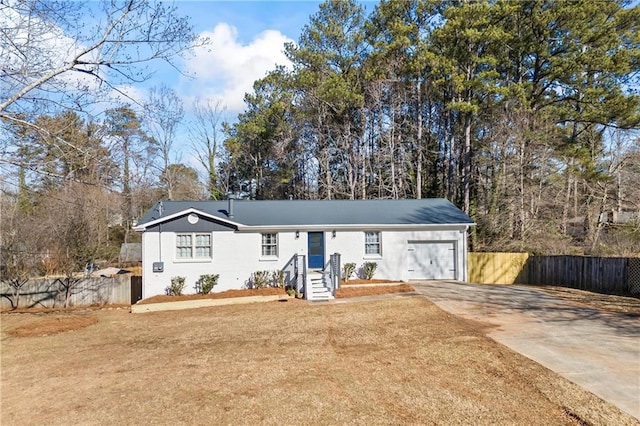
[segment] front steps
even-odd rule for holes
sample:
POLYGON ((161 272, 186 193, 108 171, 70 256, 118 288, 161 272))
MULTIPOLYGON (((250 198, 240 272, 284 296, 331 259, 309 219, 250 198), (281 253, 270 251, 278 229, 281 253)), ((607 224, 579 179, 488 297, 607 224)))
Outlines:
POLYGON ((331 293, 330 289, 325 285, 323 272, 319 271, 310 271, 307 275, 307 290, 308 288, 307 300, 314 301, 322 301, 331 300, 335 298, 331 293))

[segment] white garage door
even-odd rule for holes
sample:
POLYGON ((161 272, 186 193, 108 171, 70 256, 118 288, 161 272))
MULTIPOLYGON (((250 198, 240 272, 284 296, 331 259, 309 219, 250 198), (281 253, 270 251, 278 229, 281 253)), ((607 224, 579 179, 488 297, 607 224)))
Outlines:
POLYGON ((411 280, 426 279, 456 279, 456 243, 448 241, 408 241, 408 277, 411 280))

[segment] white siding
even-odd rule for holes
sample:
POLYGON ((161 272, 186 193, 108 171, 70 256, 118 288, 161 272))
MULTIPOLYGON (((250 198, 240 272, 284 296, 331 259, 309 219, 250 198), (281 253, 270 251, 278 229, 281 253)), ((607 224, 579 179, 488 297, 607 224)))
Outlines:
MULTIPOLYGON (((194 293, 193 286, 200 275, 209 273, 220 274, 219 283, 214 289, 215 292, 244 288, 252 272, 259 270, 271 271, 283 268, 294 254, 307 255, 307 232, 301 230, 297 239, 294 232, 278 232, 278 258, 261 258, 261 233, 214 232, 212 242, 213 259, 204 261, 192 261, 176 260, 175 234, 171 232, 158 233, 154 232, 143 233, 143 297, 146 298, 163 293, 173 276, 186 276, 185 293, 194 293), (160 260, 159 248, 161 247, 164 272, 155 274, 152 270, 152 263, 160 260)), ((325 263, 329 261, 329 255, 337 252, 341 254, 341 263, 354 262, 358 270, 364 262, 373 261, 379 263, 374 278, 408 281, 409 277, 407 263, 407 249, 409 241, 453 241, 456 245, 456 268, 459 280, 466 280, 466 235, 464 226, 454 229, 442 227, 437 229, 410 231, 380 231, 382 252, 380 256, 365 256, 365 231, 379 231, 375 228, 352 231, 337 230, 334 237, 331 229, 325 230, 325 263)))
POLYGON ((367 256, 364 252, 364 231, 337 231, 334 239, 329 232, 326 236, 327 255, 336 252, 340 252, 342 264, 349 262, 356 263, 356 271, 360 268, 364 262, 372 261, 378 263, 374 278, 409 281, 407 250, 409 241, 453 241, 457 244, 456 257, 456 269, 458 273, 457 280, 465 280, 466 262, 466 233, 463 228, 453 230, 449 229, 409 231, 381 231, 382 256, 367 256))
POLYGON ((197 279, 204 274, 221 274, 217 284, 213 291, 218 292, 227 290, 244 288, 252 272, 259 270, 271 270, 282 269, 295 253, 306 254, 306 234, 300 232, 300 236, 296 241, 294 232, 278 232, 278 258, 262 258, 261 253, 261 233, 214 232, 212 242, 213 259, 205 261, 198 260, 188 261, 176 259, 175 234, 171 232, 165 232, 161 234, 162 261, 164 262, 164 272, 155 274, 152 270, 152 263, 159 260, 159 233, 149 232, 143 235, 143 297, 147 298, 154 295, 163 294, 173 276, 182 276, 186 277, 185 293, 194 293, 194 286, 197 279))

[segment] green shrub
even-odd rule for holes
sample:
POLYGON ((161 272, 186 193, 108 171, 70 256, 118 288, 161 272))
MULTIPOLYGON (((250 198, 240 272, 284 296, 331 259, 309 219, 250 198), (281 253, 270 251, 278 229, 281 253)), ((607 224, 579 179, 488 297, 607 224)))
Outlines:
POLYGON ((345 263, 343 266, 342 274, 342 278, 346 281, 350 279, 356 268, 356 264, 354 263, 345 263))
POLYGON ((252 274, 250 279, 251 283, 251 288, 258 289, 266 287, 269 281, 270 274, 269 271, 257 271, 252 274))
POLYGON ((197 293, 202 294, 209 294, 213 290, 214 286, 218 284, 219 274, 205 274, 200 276, 196 283, 194 287, 197 293))
POLYGON ((165 290, 166 294, 176 296, 182 295, 185 285, 185 277, 180 276, 176 276, 171 278, 171 284, 165 290))
POLYGON ((377 263, 375 262, 365 262, 362 267, 362 272, 365 279, 370 280, 372 279, 374 275, 377 268, 377 263))
POLYGON ((296 290, 293 288, 288 288, 286 291, 286 293, 290 296, 294 296, 296 294, 296 290))
POLYGON ((280 270, 276 270, 272 272, 271 276, 272 286, 275 287, 280 288, 284 288, 285 284, 285 275, 284 271, 280 270))

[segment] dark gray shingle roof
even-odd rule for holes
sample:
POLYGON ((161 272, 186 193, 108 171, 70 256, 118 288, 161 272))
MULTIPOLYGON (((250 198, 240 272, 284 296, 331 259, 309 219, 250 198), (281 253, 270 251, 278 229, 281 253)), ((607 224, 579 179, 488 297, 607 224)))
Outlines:
MULTIPOLYGON (((234 217, 230 218, 227 211, 229 207, 228 201, 162 201, 162 217, 171 216, 192 208, 222 219, 248 226, 293 226, 316 225, 398 225, 474 224, 472 219, 446 199, 397 200, 383 200, 233 200, 234 217)), ((139 221, 139 227, 160 218, 158 203, 139 221)))

